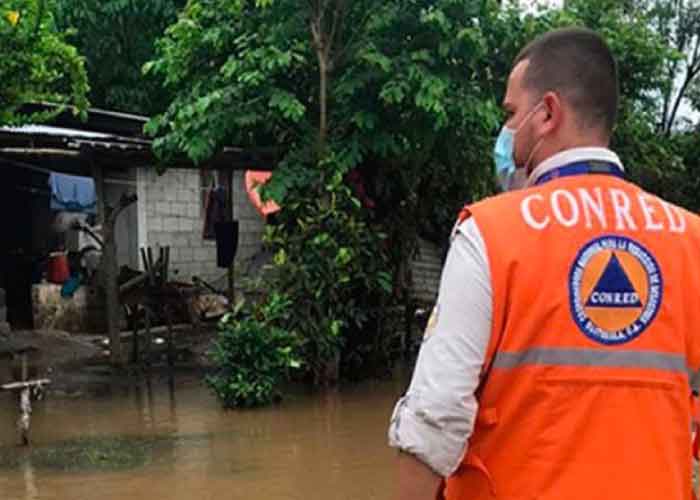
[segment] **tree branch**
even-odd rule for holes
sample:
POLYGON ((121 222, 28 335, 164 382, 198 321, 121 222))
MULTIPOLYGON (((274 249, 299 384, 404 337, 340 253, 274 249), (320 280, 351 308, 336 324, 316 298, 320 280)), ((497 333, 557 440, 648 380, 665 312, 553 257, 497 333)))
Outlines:
POLYGON ((667 123, 666 130, 666 134, 670 135, 673 125, 677 117, 677 114, 681 103, 690 85, 697 73, 691 71, 691 68, 688 68, 684 82, 679 91, 676 97, 673 109, 667 123))
POLYGON ((330 56, 332 48, 335 43, 338 29, 342 24, 343 11, 345 6, 345 0, 336 0, 335 7, 332 20, 330 32, 327 43, 325 49, 327 58, 330 66, 332 67, 332 62, 330 56))
POLYGON ((692 73, 697 74, 700 70, 700 34, 698 34, 696 40, 695 46, 691 60, 689 64, 692 73))

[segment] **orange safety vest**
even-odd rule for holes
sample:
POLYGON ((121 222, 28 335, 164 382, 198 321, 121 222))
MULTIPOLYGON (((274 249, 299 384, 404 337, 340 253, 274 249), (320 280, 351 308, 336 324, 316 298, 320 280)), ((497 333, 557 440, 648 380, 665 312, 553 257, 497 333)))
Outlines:
POLYGON ((478 398, 480 406, 468 450, 457 472, 446 482, 443 494, 447 500, 505 499, 510 500, 691 500, 691 405, 689 375, 700 367, 700 296, 700 218, 648 194, 634 185, 613 176, 590 174, 555 179, 540 186, 501 195, 470 206, 462 217, 473 216, 483 236, 489 258, 493 295, 493 327, 478 398))

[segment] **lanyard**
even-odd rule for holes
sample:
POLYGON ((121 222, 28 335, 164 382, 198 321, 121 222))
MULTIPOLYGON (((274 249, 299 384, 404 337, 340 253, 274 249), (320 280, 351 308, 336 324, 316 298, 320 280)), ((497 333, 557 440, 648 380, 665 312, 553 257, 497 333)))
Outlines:
POLYGON ((625 177, 624 171, 617 165, 613 163, 602 161, 587 161, 577 163, 569 164, 552 170, 539 177, 535 183, 538 186, 552 180, 564 177, 586 174, 591 174, 610 175, 621 178, 625 177))

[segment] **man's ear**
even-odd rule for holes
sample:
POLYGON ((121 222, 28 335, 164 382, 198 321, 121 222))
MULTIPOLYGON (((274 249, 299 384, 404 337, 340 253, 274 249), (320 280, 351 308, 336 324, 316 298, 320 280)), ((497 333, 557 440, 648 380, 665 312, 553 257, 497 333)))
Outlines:
POLYGON ((541 125, 543 134, 549 133, 559 127, 563 120, 564 110, 560 96, 555 92, 550 91, 544 94, 542 100, 545 113, 545 119, 541 125))

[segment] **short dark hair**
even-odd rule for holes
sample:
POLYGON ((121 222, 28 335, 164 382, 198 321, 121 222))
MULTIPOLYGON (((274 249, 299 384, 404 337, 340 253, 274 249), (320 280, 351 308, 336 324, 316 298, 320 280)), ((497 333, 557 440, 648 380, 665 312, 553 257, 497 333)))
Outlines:
POLYGON ((541 95, 549 91, 556 91, 575 109, 583 127, 600 127, 610 136, 618 115, 619 93, 619 85, 617 65, 608 45, 602 37, 592 30, 581 28, 567 28, 548 32, 528 44, 515 59, 514 66, 525 59, 530 62, 524 77, 524 85, 526 89, 533 90, 541 95))

